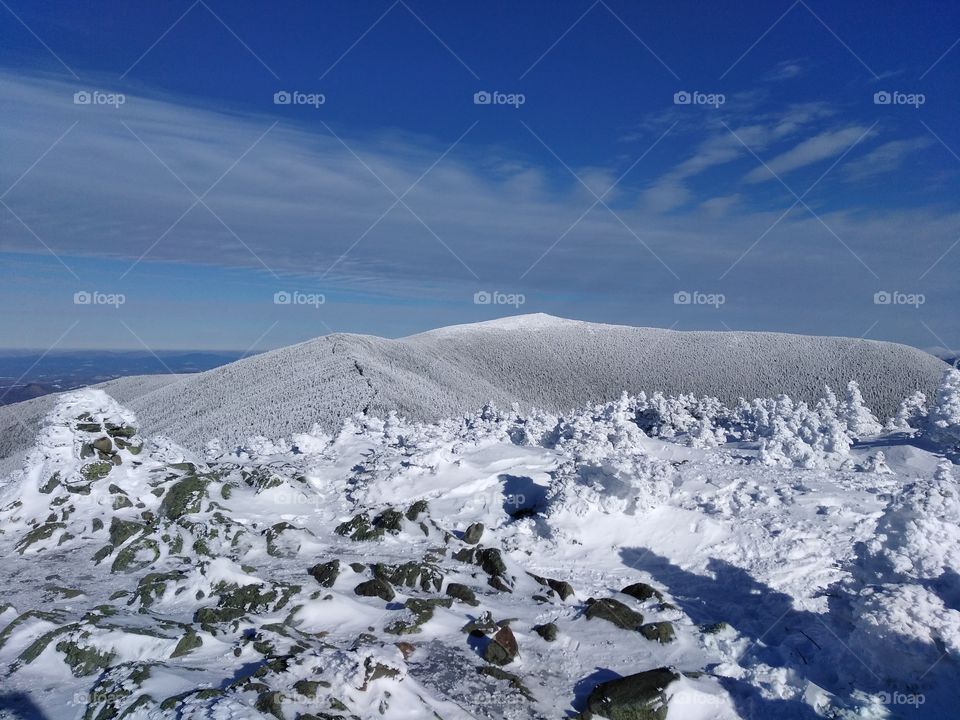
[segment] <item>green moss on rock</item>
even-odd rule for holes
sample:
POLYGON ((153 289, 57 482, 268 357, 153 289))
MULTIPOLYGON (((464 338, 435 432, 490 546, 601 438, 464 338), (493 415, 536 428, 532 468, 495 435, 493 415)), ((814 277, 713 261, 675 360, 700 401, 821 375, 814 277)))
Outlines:
POLYGON ((160 504, 160 513, 169 519, 175 520, 185 515, 200 512, 202 501, 206 495, 206 488, 209 480, 193 475, 182 479, 169 488, 160 504))

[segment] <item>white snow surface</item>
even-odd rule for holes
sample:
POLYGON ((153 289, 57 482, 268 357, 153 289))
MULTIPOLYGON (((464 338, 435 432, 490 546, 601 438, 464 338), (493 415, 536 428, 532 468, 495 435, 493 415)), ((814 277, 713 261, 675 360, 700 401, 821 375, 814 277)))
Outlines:
MULTIPOLYGON (((568 718, 583 710, 593 687, 604 681, 666 666, 683 674, 664 691, 668 719, 951 718, 960 706, 960 500, 950 465, 935 449, 907 433, 878 434, 822 453, 812 468, 761 463, 761 443, 711 430, 716 446, 701 447, 683 431, 647 436, 635 420, 647 401, 627 398, 558 415, 493 408, 435 423, 353 416, 332 436, 319 427, 288 438, 253 437, 239 446, 214 441, 202 457, 169 439, 132 432, 138 419, 99 389, 66 394, 48 416, 22 468, 0 487, 0 683, 8 717, 95 718, 130 709, 130 717, 244 718, 332 714, 368 718, 568 718), (504 669, 526 688, 478 673, 486 639, 460 630, 485 615, 510 625, 520 652, 504 669), (425 562, 440 574, 438 587, 396 584, 393 600, 356 595, 354 587, 377 576, 373 565, 425 562), (650 622, 671 622, 676 638, 664 644, 587 613, 588 599, 615 598, 650 622), (441 598, 452 582, 473 588, 479 604, 439 606, 415 633, 397 635, 387 629, 410 617, 405 601, 441 598), (473 522, 485 525, 479 547, 501 550, 508 589, 492 587, 487 570, 453 555, 471 548, 461 536, 473 522), (346 520, 391 509, 406 513, 375 540, 354 540, 333 531, 346 520), (204 620, 201 612, 233 607, 223 597, 243 590, 274 595, 232 619, 204 620), (307 572, 312 566, 339 559, 339 576, 325 586, 307 572), (641 601, 619 591, 641 581, 662 595, 641 601), (533 576, 570 582, 575 594, 564 599, 533 576), (105 436, 115 439, 104 461, 88 445, 105 436), (558 638, 549 643, 532 628, 554 622, 558 638), (188 635, 199 642, 184 655, 173 652, 188 635), (429 508, 406 512, 420 499, 429 508), (196 492, 177 492, 201 480, 196 492)), ((702 440, 703 422, 691 432, 702 440)))

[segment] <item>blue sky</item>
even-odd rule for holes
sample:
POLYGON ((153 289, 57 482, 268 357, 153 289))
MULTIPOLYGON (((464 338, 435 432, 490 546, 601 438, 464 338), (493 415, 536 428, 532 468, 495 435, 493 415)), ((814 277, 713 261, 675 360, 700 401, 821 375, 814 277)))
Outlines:
POLYGON ((4 0, 0 5, 0 250, 2 261, 0 348, 264 349, 339 330, 393 336, 521 312, 543 312, 595 321, 678 328, 771 330, 898 340, 923 347, 960 347, 958 314, 960 109, 960 8, 954 3, 781 2, 636 4, 621 0, 468 4, 427 1, 268 3, 210 0, 144 4, 4 0))

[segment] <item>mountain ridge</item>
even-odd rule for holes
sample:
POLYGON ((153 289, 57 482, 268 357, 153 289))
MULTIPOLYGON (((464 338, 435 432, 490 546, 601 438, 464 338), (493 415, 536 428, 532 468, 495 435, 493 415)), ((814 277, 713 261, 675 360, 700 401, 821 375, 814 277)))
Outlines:
MULTIPOLYGON (((884 341, 757 332, 683 331, 590 323, 536 313, 471 324, 449 326, 393 340, 364 334, 336 333, 253 356, 201 373, 173 376, 132 376, 98 385, 137 414, 148 431, 167 435, 195 450, 201 438, 218 437, 228 443, 239 443, 250 435, 285 436, 310 429, 315 422, 331 432, 356 411, 381 416, 393 411, 416 420, 433 421, 470 412, 488 402, 503 406, 516 404, 557 412, 639 391, 712 395, 727 403, 784 392, 797 399, 813 403, 827 383, 838 389, 851 379, 859 381, 867 404, 881 416, 888 416, 904 396, 920 389, 931 398, 946 364, 919 349, 884 341)), ((29 446, 39 420, 55 402, 56 395, 0 408, 0 456, 8 457, 29 446)))

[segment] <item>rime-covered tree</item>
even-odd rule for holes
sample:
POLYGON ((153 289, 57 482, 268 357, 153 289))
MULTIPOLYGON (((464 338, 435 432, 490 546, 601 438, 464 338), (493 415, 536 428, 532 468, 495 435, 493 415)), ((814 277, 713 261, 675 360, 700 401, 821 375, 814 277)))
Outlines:
POLYGON ((879 422, 864 402, 858 383, 852 380, 848 383, 844 401, 840 409, 839 417, 845 423, 848 434, 855 441, 880 434, 883 429, 879 422))
POLYGON ((893 472, 886 463, 885 455, 882 451, 878 451, 873 455, 869 456, 863 464, 861 469, 865 472, 869 472, 877 474, 893 474, 893 472))
POLYGON ((922 428, 926 422, 927 414, 927 400, 924 393, 917 391, 904 399, 900 404, 895 414, 885 423, 885 430, 892 432, 912 433, 922 428))
POLYGON ((830 408, 833 412, 837 412, 839 406, 839 402, 835 394, 830 385, 824 384, 824 394, 822 399, 825 405, 830 408))
POLYGON ((930 411, 927 424, 929 436, 936 442, 951 450, 960 448, 960 372, 950 367, 944 374, 938 389, 935 403, 930 411))
POLYGON ((937 482, 947 484, 951 484, 954 480, 952 472, 953 467, 953 463, 944 458, 941 458, 937 466, 934 477, 937 482))

